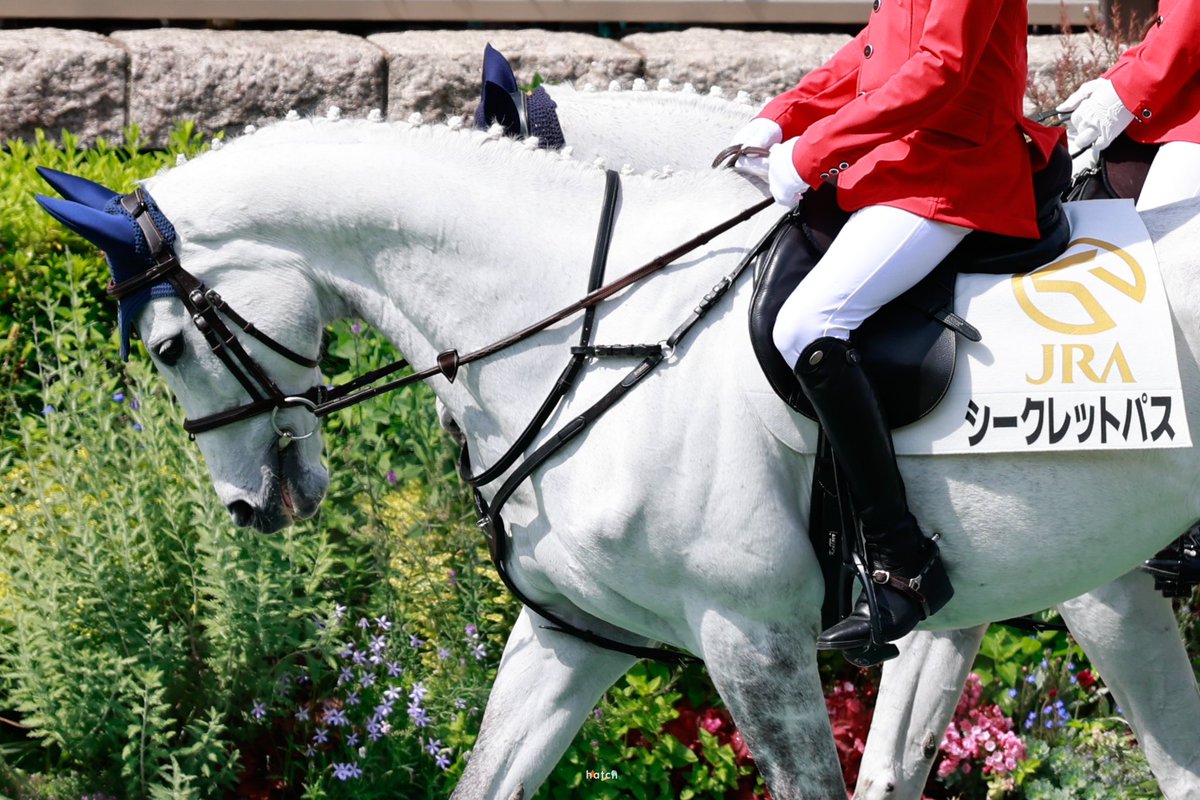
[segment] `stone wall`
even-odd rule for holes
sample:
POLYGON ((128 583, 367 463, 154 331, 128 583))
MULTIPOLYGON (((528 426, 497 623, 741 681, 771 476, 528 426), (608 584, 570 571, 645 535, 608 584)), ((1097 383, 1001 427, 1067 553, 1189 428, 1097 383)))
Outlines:
MULTIPOLYGON (((535 72, 549 82, 568 81, 602 87, 643 77, 653 85, 665 78, 676 84, 690 83, 703 92, 716 85, 731 93, 744 89, 760 100, 786 89, 850 39, 842 34, 793 34, 697 28, 677 32, 638 33, 617 41, 583 34, 537 30, 418 30, 361 37, 325 31, 226 31, 165 28, 117 32, 107 37, 75 30, 31 28, 0 31, 0 138, 31 138, 38 127, 53 136, 66 127, 88 144, 100 136, 120 140, 124 126, 136 121, 148 145, 161 146, 174 121, 193 118, 204 131, 236 130, 296 111, 305 115, 324 114, 335 105, 347 116, 364 116, 377 108, 390 119, 472 113, 476 101, 483 46, 489 41, 511 59, 520 80, 531 80, 535 72)), ((1030 71, 1043 84, 1052 82, 1065 40, 1056 35, 1030 39, 1030 71)), ((1083 33, 1069 40, 1078 58, 1086 61, 1096 48, 1083 33)))

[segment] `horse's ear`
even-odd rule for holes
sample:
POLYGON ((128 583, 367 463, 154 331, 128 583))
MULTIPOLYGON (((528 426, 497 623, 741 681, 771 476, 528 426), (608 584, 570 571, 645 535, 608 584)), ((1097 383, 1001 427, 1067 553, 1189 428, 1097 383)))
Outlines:
POLYGON ((135 226, 129 216, 109 214, 81 203, 36 195, 35 200, 57 220, 104 251, 111 260, 136 254, 135 226))
POLYGON ((118 193, 98 183, 76 176, 39 166, 36 170, 46 182, 65 198, 95 209, 103 209, 112 198, 116 197, 118 193))

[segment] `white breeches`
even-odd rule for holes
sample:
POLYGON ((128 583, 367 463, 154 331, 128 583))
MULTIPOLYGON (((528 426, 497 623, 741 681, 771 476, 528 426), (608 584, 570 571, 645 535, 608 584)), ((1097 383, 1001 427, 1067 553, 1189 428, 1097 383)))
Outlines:
POLYGON ((1142 211, 1184 200, 1200 197, 1200 144, 1189 142, 1169 142, 1161 146, 1153 161, 1137 203, 1137 210, 1142 211))
POLYGON ((916 284, 936 267, 971 230, 965 227, 926 219, 906 211, 886 206, 870 206, 853 213, 826 253, 781 308, 773 330, 774 344, 789 365, 794 367, 805 347, 815 340, 824 337, 848 338, 850 333, 884 305, 916 284))

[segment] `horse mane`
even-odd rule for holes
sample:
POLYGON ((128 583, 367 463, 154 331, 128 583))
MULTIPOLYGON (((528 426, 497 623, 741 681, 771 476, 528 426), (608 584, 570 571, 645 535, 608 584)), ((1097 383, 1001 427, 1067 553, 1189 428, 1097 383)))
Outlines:
MULTIPOLYGON (((619 168, 619 164, 607 165, 598 159, 588 160, 573 157, 571 150, 553 151, 538 148, 536 139, 517 140, 504 137, 496 125, 489 131, 477 130, 464 123, 461 117, 451 117, 440 123, 426 123, 415 113, 406 121, 383 121, 367 119, 289 117, 257 128, 249 125, 246 132, 187 161, 181 158, 180 164, 151 180, 148 189, 168 174, 194 170, 211 163, 294 146, 326 146, 365 145, 385 152, 427 151, 431 160, 464 159, 501 172, 527 167, 538 177, 563 181, 588 181, 608 166, 619 168)), ((647 172, 643 175, 624 175, 627 179, 660 181, 670 179, 672 192, 703 191, 730 179, 728 175, 717 171, 696 172, 663 170, 647 172)), ((730 102, 698 95, 684 102, 711 103, 715 108, 731 106, 730 102)))

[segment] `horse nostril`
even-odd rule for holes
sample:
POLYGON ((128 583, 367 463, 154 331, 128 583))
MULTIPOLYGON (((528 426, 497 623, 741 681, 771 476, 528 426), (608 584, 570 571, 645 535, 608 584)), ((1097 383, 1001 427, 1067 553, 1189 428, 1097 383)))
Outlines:
POLYGON ((233 522, 237 527, 249 527, 253 523, 254 517, 254 510, 248 502, 238 500, 228 504, 227 507, 233 522))

